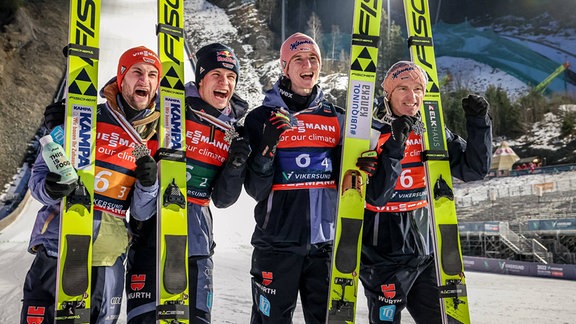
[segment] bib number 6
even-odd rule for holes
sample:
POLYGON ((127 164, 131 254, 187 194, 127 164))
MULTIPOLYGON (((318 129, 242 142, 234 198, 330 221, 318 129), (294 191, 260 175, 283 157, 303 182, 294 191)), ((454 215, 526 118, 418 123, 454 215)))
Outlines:
POLYGON ((411 188, 414 183, 414 179, 413 178, 409 173, 411 173, 412 170, 408 169, 409 170, 403 170, 400 176, 399 181, 400 185, 404 188, 411 188))
MULTIPOLYGON (((99 193, 103 193, 109 190, 110 186, 110 180, 109 180, 112 176, 112 172, 104 170, 99 172, 95 175, 94 181, 94 191, 99 193)), ((119 186, 119 189, 118 193, 117 198, 122 198, 126 195, 127 189, 127 187, 123 186, 119 186)))

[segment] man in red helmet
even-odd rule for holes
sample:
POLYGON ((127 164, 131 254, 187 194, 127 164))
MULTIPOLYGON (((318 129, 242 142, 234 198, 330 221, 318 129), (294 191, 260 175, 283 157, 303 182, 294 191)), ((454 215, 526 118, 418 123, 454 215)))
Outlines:
MULTIPOLYGON (((210 323, 213 293, 213 264, 212 257, 216 246, 213 235, 213 221, 210 203, 219 208, 228 207, 236 201, 242 189, 246 164, 250 148, 238 121, 248 111, 248 104, 234 92, 240 75, 240 62, 230 47, 220 43, 212 43, 202 47, 196 53, 195 81, 186 84, 186 128, 189 135, 186 139, 188 238, 189 314, 189 323, 202 324, 210 323)), ((146 221, 129 221, 134 237, 128 253, 126 293, 127 297, 127 324, 145 324, 157 322, 155 309, 156 295, 155 282, 156 276, 154 255, 156 251, 156 217, 146 221)))

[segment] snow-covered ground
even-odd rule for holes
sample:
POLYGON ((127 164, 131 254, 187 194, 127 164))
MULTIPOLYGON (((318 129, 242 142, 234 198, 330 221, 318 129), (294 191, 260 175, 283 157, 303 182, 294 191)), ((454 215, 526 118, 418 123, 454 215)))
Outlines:
MULTIPOLYGON (((483 324, 502 323, 511 324, 540 323, 545 322, 557 324, 575 323, 576 315, 576 293, 576 281, 571 281, 467 272, 466 277, 470 312, 473 323, 483 324)), ((249 242, 254 224, 252 213, 254 204, 252 199, 243 194, 238 203, 227 209, 213 209, 214 219, 214 229, 217 246, 215 253, 213 323, 249 324, 251 306, 250 269, 251 246, 249 242)), ((19 313, 21 307, 22 287, 26 272, 34 257, 26 251, 29 235, 35 215, 41 205, 33 199, 27 200, 21 214, 10 226, 0 232, 0 273, 0 323, 18 323, 19 313)), ((359 303, 357 309, 357 323, 368 323, 366 304, 361 285, 359 291, 359 303)), ((299 306, 294 315, 294 324, 305 323, 299 306)), ((407 313, 402 323, 414 323, 407 313)), ((118 323, 125 323, 125 312, 118 323)))
MULTIPOLYGON (((576 314, 576 282, 571 281, 487 274, 469 272, 467 278, 470 311, 473 323, 525 323, 529 322, 576 323, 576 314)), ((254 201, 243 194, 237 204, 227 209, 213 209, 215 238, 218 245, 215 256, 215 292, 213 314, 213 323, 229 323, 240 324, 249 322, 251 302, 249 266, 251 253, 250 239, 254 224, 253 215, 254 201)), ((105 55, 101 61, 101 82, 105 82, 114 74, 117 60, 122 51, 130 47, 143 44, 155 49, 156 43, 153 27, 156 2, 151 0, 104 0, 103 5, 101 54, 105 55)), ((21 294, 24 278, 33 258, 26 250, 31 227, 37 211, 40 207, 39 203, 30 198, 15 222, 0 232, 0 301, 0 323, 18 323, 21 294)), ((223 11, 201 0, 189 0, 186 5, 189 15, 193 15, 210 40, 225 43, 236 34, 223 11)), ((243 61, 241 78, 238 90, 240 94, 250 93, 246 97, 251 104, 258 104, 262 98, 252 89, 258 86, 258 74, 247 61, 243 61)), ((523 86, 503 74, 494 75, 489 68, 478 65, 471 75, 478 80, 502 80, 502 86, 518 88, 523 86)), ((360 286, 357 323, 367 323, 367 312, 363 292, 360 286)), ((455 59, 439 58, 439 66, 458 65, 460 70, 473 65, 455 59)), ((304 323, 299 307, 294 315, 294 323, 304 323)), ((267 68, 274 67, 277 58, 273 58, 267 68)), ((405 323, 413 323, 406 314, 405 323)), ((521 177, 517 181, 523 181, 529 178, 521 177)), ((125 322, 124 314, 120 322, 125 322)))
POLYGON ((524 95, 529 91, 529 87, 523 82, 499 69, 490 66, 471 59, 443 56, 437 58, 438 72, 440 80, 449 73, 452 79, 451 84, 456 88, 465 88, 479 94, 484 94, 490 85, 501 88, 508 94, 509 98, 513 101, 524 95))
MULTIPOLYGON (((552 21, 546 12, 529 22, 514 16, 507 19, 516 22, 516 26, 491 25, 477 29, 490 30, 543 56, 560 64, 567 62, 571 64, 570 71, 576 71, 576 29, 559 29, 556 22, 552 21), (548 26, 533 26, 536 20, 547 22, 548 26), (534 34, 535 29, 543 34, 534 34)), ((512 101, 525 94, 528 89, 522 82, 500 70, 489 67, 471 60, 445 57, 438 57, 439 75, 446 71, 458 71, 469 74, 464 85, 481 92, 486 89, 488 84, 499 86, 507 91, 509 97, 512 101)), ((576 95, 576 85, 567 84, 567 92, 573 96, 576 95)), ((507 20, 501 17, 500 22, 507 20)))
MULTIPOLYGON (((516 27, 498 25, 498 24, 485 27, 509 39, 519 43, 557 62, 563 63, 568 60, 572 65, 572 71, 575 71, 574 66, 576 63, 576 29, 561 29, 557 21, 553 21, 548 13, 541 13, 543 14, 529 20, 520 19, 516 17, 512 18, 516 21, 516 27), (535 36, 534 29, 543 33, 535 36)), ((501 22, 508 18, 500 18, 501 22)))

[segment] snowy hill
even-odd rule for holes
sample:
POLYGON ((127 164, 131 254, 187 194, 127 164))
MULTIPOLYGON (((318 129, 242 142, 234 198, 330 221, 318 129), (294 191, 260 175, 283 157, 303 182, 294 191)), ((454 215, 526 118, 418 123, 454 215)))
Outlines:
MULTIPOLYGON (((495 69, 501 70, 525 83, 534 87, 544 80, 561 65, 571 58, 574 62, 575 57, 567 51, 560 49, 551 42, 547 44, 541 40, 536 41, 529 35, 522 35, 522 37, 503 37, 489 28, 474 28, 469 22, 458 24, 437 23, 434 27, 435 43, 435 49, 437 56, 454 56, 471 59, 490 66, 495 69)), ((555 92, 563 92, 568 85, 568 91, 576 94, 576 80, 571 80, 568 74, 562 74, 551 80, 546 91, 555 92)), ((491 84, 504 86, 508 81, 494 78, 491 84)), ((513 98, 521 94, 526 94, 527 90, 522 91, 508 91, 513 98)), ((482 75, 482 71, 474 70, 476 75, 482 75)), ((568 34, 576 34, 574 31, 567 31, 568 34)), ((513 35, 508 30, 506 35, 513 35)), ((568 42, 567 47, 574 46, 568 42)))

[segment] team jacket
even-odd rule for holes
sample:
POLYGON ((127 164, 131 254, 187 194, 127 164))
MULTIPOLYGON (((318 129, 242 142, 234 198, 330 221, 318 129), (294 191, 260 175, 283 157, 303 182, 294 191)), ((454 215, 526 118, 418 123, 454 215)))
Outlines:
MULTIPOLYGON (((104 88, 102 93, 107 99, 106 103, 98 105, 97 114, 96 157, 96 166, 95 175, 99 180, 95 181, 94 208, 94 241, 97 238, 103 213, 123 219, 129 209, 132 216, 137 219, 148 219, 155 213, 158 184, 148 187, 144 187, 134 178, 135 159, 131 154, 131 150, 136 144, 141 143, 148 139, 147 144, 153 155, 157 147, 157 142, 154 137, 155 117, 154 106, 144 110, 128 122, 121 111, 118 90, 115 82, 109 82, 104 88), (145 138, 139 136, 146 134, 145 138), (146 122, 137 123, 142 120, 146 122)), ((44 245, 49 255, 57 257, 60 216, 60 200, 54 200, 46 192, 44 188, 45 177, 49 170, 40 153, 34 164, 29 184, 32 196, 44 205, 38 212, 31 236, 29 247, 30 252, 34 252, 36 246, 44 245)), ((125 227, 122 231, 126 233, 125 227)))
MULTIPOLYGON (((230 108, 220 112, 201 99, 195 83, 190 82, 185 85, 186 103, 186 162, 188 229, 189 256, 208 256, 213 254, 214 245, 213 236, 213 220, 209 205, 211 201, 217 208, 224 208, 233 204, 238 198, 242 188, 245 174, 245 168, 233 168, 227 164, 229 144, 225 139, 227 130, 237 126, 237 121, 245 115, 249 105, 235 94, 231 101, 230 108)), ((156 240, 156 218, 142 222, 129 222, 133 234, 132 245, 137 245, 154 247, 156 240)))
MULTIPOLYGON (((411 132, 407 141, 401 145, 391 140, 391 126, 374 121, 373 132, 380 134, 375 148, 379 153, 378 169, 368 184, 367 191, 365 217, 365 225, 363 233, 363 254, 376 253, 383 255, 418 255, 427 254, 428 247, 420 240, 429 241, 426 237, 429 233, 424 229, 419 230, 411 213, 427 205, 426 189, 424 180, 425 176, 421 156, 421 142, 420 135, 411 132)), ((446 137, 452 176, 464 181, 482 180, 488 172, 491 162, 491 121, 489 115, 479 117, 467 117, 466 125, 468 136, 467 141, 446 128, 446 137)))
POLYGON ((211 200, 217 208, 225 208, 235 203, 241 192, 245 174, 245 166, 240 168, 234 168, 227 164, 229 144, 225 139, 226 133, 234 130, 238 120, 246 114, 249 105, 235 94, 232 98, 230 108, 221 112, 208 104, 200 98, 196 85, 191 82, 186 84, 186 144, 188 220, 189 254, 197 256, 202 255, 211 255, 213 248, 213 231, 212 216, 208 206, 211 200))
POLYGON ((246 192, 257 201, 255 212, 256 227, 252 239, 252 244, 258 248, 282 250, 306 254, 310 245, 333 240, 337 200, 337 181, 341 151, 341 139, 343 128, 344 112, 323 99, 323 93, 316 87, 316 96, 307 106, 294 110, 289 110, 279 93, 278 82, 272 89, 266 92, 263 105, 250 112, 246 118, 245 127, 249 137, 252 153, 248 163, 245 185, 246 192), (283 133, 273 158, 261 156, 259 150, 263 124, 269 118, 272 111, 282 107, 297 119, 297 125, 283 133))
MULTIPOLYGON (((387 202, 384 206, 378 206, 378 199, 369 199, 366 204, 366 208, 371 211, 380 212, 380 211, 391 212, 408 211, 427 206, 426 195, 425 171, 420 154, 422 141, 422 137, 412 131, 409 135, 407 141, 402 146, 397 144, 386 145, 389 140, 392 141, 390 132, 381 133, 376 146, 376 150, 381 158, 390 158, 389 156, 385 157, 387 147, 396 146, 400 148, 404 147, 404 155, 400 161, 402 170, 397 180, 392 193, 387 202)), ((386 189, 391 187, 379 187, 379 189, 386 189)), ((370 186, 372 190, 376 190, 374 186, 370 186)), ((392 173, 393 175, 392 180, 397 173, 392 173)), ((390 195, 390 190, 385 191, 390 195)), ((387 124, 385 128, 390 128, 387 124)), ((395 164, 397 169, 398 164, 395 164)))

